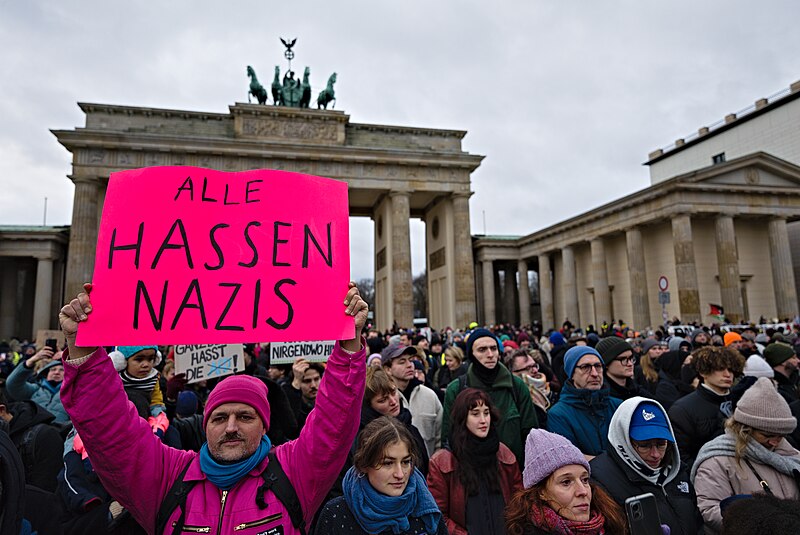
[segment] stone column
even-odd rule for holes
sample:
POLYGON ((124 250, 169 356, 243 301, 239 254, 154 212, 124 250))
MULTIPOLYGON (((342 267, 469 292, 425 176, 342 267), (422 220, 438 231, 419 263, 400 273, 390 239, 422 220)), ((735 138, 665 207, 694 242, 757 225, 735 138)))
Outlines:
POLYGON ((798 303, 787 226, 785 218, 774 218, 769 220, 768 230, 773 282, 778 317, 782 320, 786 319, 793 320, 798 314, 798 303))
POLYGON ((453 223, 454 239, 453 244, 455 269, 455 306, 456 324, 461 328, 476 320, 476 309, 475 278, 470 223, 469 204, 468 200, 470 194, 454 194, 452 198, 453 214, 454 219, 453 223))
POLYGON ((413 327, 413 297, 409 225, 410 213, 410 200, 408 192, 400 192, 394 191, 390 193, 391 200, 392 220, 392 280, 393 306, 393 319, 400 327, 407 328, 413 327))
POLYGON ((491 325, 497 323, 496 319, 495 302, 494 269, 492 260, 484 260, 482 264, 484 307, 484 320, 486 325, 491 325))
POLYGON ((520 325, 526 325, 531 323, 531 319, 530 310, 531 306, 530 297, 530 290, 528 280, 528 266, 526 260, 519 260, 517 270, 519 278, 519 300, 520 312, 519 317, 520 325))
POLYGON ((53 311, 51 309, 53 281, 53 259, 49 258, 39 258, 37 264, 33 319, 33 336, 41 329, 45 330, 50 328, 53 311))
POLYGON ((83 283, 91 281, 98 231, 98 182, 89 178, 74 178, 75 188, 73 206, 73 210, 67 266, 67 281, 65 298, 70 299, 76 296, 82 289, 83 283))
POLYGON ((18 270, 16 259, 5 257, 2 266, 2 281, 0 287, 0 301, 3 305, 0 309, 0 338, 8 338, 19 333, 16 332, 16 319, 18 304, 17 292, 18 270))
POLYGON ((646 278, 645 260, 641 232, 639 228, 631 228, 626 231, 627 254, 631 291, 631 299, 633 318, 633 327, 639 331, 651 325, 649 310, 649 302, 646 278))
POLYGON ((515 323, 516 319, 516 293, 517 289, 516 278, 516 269, 512 266, 507 266, 504 270, 504 286, 503 293, 504 299, 502 304, 503 316, 500 321, 511 323, 515 323))
POLYGON ((729 215, 721 214, 716 217, 715 224, 716 249, 719 275, 719 282, 722 305, 724 309, 726 319, 734 324, 742 321, 743 307, 740 276, 733 218, 729 215))
POLYGON ((562 285, 565 304, 566 319, 567 319, 576 326, 581 326, 579 311, 577 284, 577 278, 573 246, 567 246, 562 248, 563 280, 562 285))
POLYGON ((595 325, 598 329, 603 322, 613 323, 611 308, 611 302, 606 263, 606 258, 603 237, 599 237, 590 241, 592 265, 592 278, 594 289, 595 317, 595 325))
POLYGON ((553 293, 552 282, 551 278, 550 255, 546 253, 538 255, 538 271, 539 293, 542 318, 542 327, 544 331, 555 327, 553 293))
POLYGON ((701 321, 698 280, 693 246, 691 218, 688 214, 680 214, 672 217, 672 234, 677 280, 678 296, 681 319, 684 324, 701 321))

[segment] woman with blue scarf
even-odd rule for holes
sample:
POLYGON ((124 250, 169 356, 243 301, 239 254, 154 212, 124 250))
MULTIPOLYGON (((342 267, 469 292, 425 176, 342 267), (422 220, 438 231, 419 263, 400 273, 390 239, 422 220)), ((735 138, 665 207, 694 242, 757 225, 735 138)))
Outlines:
POLYGON ((369 423, 359 434, 358 445, 353 461, 354 466, 348 470, 343 482, 343 496, 332 500, 325 505, 320 514, 315 531, 315 535, 340 534, 371 535, 387 534, 396 535, 447 535, 447 529, 437 504, 428 490, 424 477, 413 465, 417 454, 414 439, 404 425, 395 418, 382 416, 369 423))

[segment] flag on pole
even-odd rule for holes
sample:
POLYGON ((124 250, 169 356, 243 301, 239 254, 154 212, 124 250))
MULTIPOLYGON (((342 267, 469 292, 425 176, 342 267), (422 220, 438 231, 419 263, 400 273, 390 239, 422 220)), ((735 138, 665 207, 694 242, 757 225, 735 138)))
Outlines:
POLYGON ((709 303, 710 311, 708 315, 716 319, 721 322, 725 320, 724 309, 721 305, 713 304, 709 303))

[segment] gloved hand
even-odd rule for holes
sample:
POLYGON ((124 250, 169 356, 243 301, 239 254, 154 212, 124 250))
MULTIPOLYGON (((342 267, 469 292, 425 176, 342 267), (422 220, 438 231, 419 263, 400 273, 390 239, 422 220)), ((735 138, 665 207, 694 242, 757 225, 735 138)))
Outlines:
POLYGON ((176 401, 179 393, 184 390, 187 383, 186 375, 182 373, 174 375, 167 383, 166 388, 166 399, 170 401, 176 401))

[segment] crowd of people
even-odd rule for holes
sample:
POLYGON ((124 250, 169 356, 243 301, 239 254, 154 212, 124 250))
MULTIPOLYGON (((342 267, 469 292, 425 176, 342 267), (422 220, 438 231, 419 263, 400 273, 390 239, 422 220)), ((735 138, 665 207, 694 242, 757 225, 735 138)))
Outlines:
POLYGON ((90 285, 62 308, 59 320, 66 342, 64 349, 13 341, 0 348, 0 534, 158 533, 325 534, 631 534, 626 501, 650 493, 661 533, 800 533, 800 357, 800 325, 790 329, 695 327, 691 332, 633 331, 621 322, 583 331, 568 323, 546 333, 535 326, 469 324, 463 329, 378 331, 367 325, 367 306, 352 283, 344 290, 344 313, 355 317, 355 337, 338 342, 325 364, 300 358, 289 364, 270 363, 267 344, 246 344, 244 372, 224 378, 190 383, 175 371, 173 348, 154 345, 88 348, 75 346, 77 330, 92 312, 90 285))

